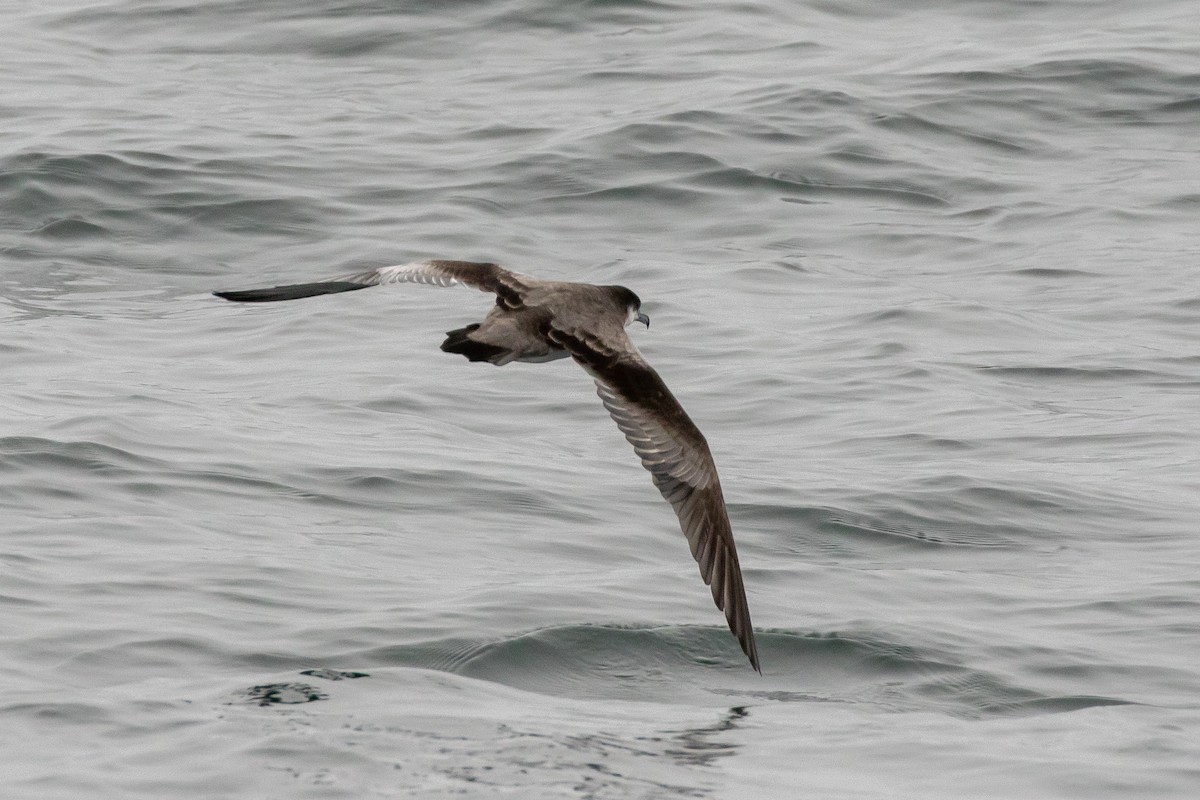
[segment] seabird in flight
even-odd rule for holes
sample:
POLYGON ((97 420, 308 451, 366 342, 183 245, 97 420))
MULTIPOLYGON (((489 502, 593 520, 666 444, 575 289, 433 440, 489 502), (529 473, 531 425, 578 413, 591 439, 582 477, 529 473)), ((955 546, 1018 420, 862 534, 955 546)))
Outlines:
POLYGON ((440 286, 464 285, 495 294, 497 302, 482 322, 448 332, 441 350, 500 366, 512 361, 541 362, 570 356, 594 378, 601 401, 636 452, 664 498, 673 506, 705 583, 711 586, 713 598, 754 669, 762 673, 734 540, 715 464, 706 440, 657 373, 647 364, 626 334, 625 327, 636 320, 650 326, 637 295, 626 287, 540 280, 503 269, 494 263, 435 260, 385 267, 326 281, 241 291, 218 291, 213 294, 234 302, 272 302, 357 290, 384 284, 406 282, 440 286))

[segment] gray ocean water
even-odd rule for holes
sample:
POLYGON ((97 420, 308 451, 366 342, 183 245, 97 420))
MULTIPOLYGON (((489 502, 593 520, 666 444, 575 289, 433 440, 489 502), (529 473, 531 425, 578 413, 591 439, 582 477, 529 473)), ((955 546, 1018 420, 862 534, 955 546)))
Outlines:
POLYGON ((1200 793, 1200 38, 1200 13, 1192 0, 728 3, 514 0, 473 2, 63 0, 0 4, 0 772, 3 798, 37 798, 1191 798, 1200 793), (301 282, 427 257, 491 260, 542 278, 625 284, 640 294, 654 325, 630 333, 707 435, 722 474, 766 674, 751 671, 702 584, 673 515, 596 399, 590 379, 570 361, 496 368, 438 352, 444 331, 481 319, 491 299, 470 291, 401 286, 257 307, 224 303, 209 291, 301 282))

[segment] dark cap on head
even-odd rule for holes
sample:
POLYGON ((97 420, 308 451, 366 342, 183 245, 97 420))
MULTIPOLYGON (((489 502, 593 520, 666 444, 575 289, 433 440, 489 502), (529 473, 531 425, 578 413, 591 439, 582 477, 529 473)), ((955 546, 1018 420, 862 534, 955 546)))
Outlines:
POLYGON ((631 290, 623 286, 615 285, 607 287, 622 307, 629 307, 640 308, 641 304, 640 298, 631 290))

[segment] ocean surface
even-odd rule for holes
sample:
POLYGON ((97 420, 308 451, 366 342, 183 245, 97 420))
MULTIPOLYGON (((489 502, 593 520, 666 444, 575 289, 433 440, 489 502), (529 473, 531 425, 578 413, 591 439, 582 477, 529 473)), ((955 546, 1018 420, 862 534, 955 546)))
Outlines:
POLYGON ((0 791, 5 800, 263 798, 1194 798, 1200 794, 1200 17, 1195 1, 770 2, 250 0, 56 0, 0 3, 0 791), (494 261, 537 277, 631 286, 654 323, 630 334, 707 436, 721 470, 765 673, 750 669, 701 582, 675 518, 596 397, 590 378, 570 361, 496 368, 439 352, 444 332, 482 318, 492 299, 472 291, 407 285, 256 307, 223 302, 209 292, 302 282, 428 257, 494 261))

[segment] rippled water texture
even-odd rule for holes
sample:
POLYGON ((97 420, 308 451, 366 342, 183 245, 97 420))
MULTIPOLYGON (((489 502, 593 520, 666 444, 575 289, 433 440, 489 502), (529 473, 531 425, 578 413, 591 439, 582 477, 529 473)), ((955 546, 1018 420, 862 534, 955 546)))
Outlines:
POLYGON ((1188 798, 1200 783, 1200 586, 1196 524, 1200 485, 1199 52, 1194 2, 721 3, 488 1, 475 3, 69 1, 3 5, 0 98, 0 678, 0 773, 6 798, 716 797, 943 798, 1188 798), (765 675, 750 670, 700 581, 674 518, 596 398, 589 378, 570 362, 492 368, 438 352, 443 332, 482 318, 486 295, 408 285, 257 307, 225 303, 208 292, 307 281, 429 256, 492 260, 539 277, 630 285, 654 323, 631 334, 707 435, 717 459, 738 542, 765 675))

